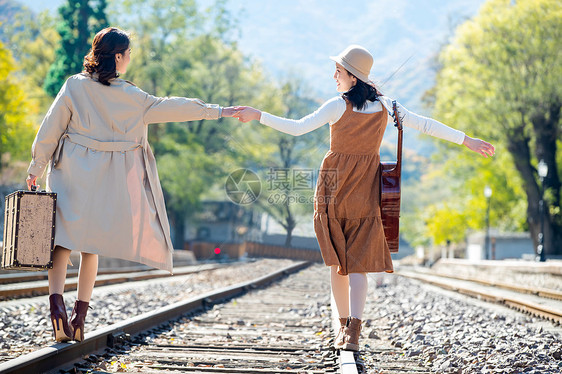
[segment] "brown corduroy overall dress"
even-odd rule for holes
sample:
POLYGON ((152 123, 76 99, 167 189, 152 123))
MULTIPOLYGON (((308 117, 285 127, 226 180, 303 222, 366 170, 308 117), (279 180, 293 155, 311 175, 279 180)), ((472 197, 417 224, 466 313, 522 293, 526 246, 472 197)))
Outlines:
POLYGON ((327 266, 337 265, 339 274, 378 272, 394 272, 389 249, 385 238, 380 211, 380 161, 379 150, 387 123, 387 111, 382 105, 382 111, 374 113, 359 113, 354 111, 351 103, 346 100, 346 110, 340 119, 330 126, 330 149, 323 159, 319 174, 315 195, 314 227, 324 261, 327 266))

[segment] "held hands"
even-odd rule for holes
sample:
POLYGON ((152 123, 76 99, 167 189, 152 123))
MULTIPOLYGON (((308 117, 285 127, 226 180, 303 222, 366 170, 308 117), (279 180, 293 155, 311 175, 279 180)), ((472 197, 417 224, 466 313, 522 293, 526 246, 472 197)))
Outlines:
POLYGON ((235 107, 224 107, 222 110, 222 117, 231 117, 236 118, 240 121, 245 123, 254 120, 260 120, 261 115, 261 111, 258 110, 251 107, 245 106, 237 106, 235 107))
POLYGON ((464 139, 463 144, 471 150, 480 154, 487 158, 493 156, 495 153, 495 148, 489 143, 479 139, 469 137, 466 134, 464 139))
POLYGON ((245 106, 239 106, 234 108, 238 111, 233 115, 234 118, 238 118, 239 120, 240 121, 245 123, 251 121, 251 120, 255 120, 259 121, 261 116, 261 111, 258 110, 254 108, 245 106))
POLYGON ((222 110, 222 117, 231 117, 236 118, 240 121, 245 123, 253 120, 260 120, 261 115, 261 111, 258 110, 251 107, 243 106, 237 106, 235 107, 224 107, 222 110))

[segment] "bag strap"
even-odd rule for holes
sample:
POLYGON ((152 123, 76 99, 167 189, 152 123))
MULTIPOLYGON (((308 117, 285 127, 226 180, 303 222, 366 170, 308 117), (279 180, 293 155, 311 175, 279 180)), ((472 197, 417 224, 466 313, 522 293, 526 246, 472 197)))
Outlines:
POLYGON ((398 129, 398 133, 397 156, 397 164, 396 169, 401 170, 402 151, 403 135, 403 131, 402 120, 399 115, 399 112, 397 108, 397 104, 396 100, 393 100, 392 105, 393 103, 393 108, 394 126, 398 129))

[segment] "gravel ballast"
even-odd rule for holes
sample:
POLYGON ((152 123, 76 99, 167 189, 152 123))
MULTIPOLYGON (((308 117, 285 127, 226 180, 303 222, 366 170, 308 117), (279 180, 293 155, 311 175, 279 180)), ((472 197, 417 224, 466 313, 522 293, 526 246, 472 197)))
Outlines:
MULTIPOLYGON (((562 337, 558 328, 552 324, 506 308, 486 303, 392 274, 386 275, 376 275, 370 274, 370 289, 365 313, 366 325, 376 325, 362 334, 366 338, 365 343, 372 346, 379 344, 377 339, 369 339, 368 335, 388 338, 395 347, 401 347, 405 357, 416 357, 421 365, 436 373, 562 373, 562 337)), ((365 361, 369 364, 369 356, 364 356, 365 361)))

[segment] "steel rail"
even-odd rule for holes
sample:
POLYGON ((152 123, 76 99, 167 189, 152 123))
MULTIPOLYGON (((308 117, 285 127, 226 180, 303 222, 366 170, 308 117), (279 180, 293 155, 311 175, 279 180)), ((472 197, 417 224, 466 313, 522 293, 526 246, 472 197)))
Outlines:
POLYGON ((354 352, 341 350, 339 360, 340 364, 340 368, 341 374, 358 374, 357 367, 357 365, 355 357, 354 352))

